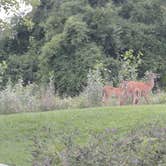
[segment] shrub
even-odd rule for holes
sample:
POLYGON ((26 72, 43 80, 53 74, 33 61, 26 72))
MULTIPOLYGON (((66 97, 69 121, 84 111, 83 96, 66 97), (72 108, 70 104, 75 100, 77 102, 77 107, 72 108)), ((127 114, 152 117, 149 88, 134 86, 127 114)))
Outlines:
POLYGON ((39 105, 40 105, 38 96, 37 92, 38 86, 35 84, 30 84, 25 87, 23 86, 22 81, 23 80, 19 80, 17 84, 13 86, 12 86, 11 82, 8 82, 8 84, 6 88, 0 92, 0 113, 5 113, 20 112, 39 111, 39 105))
MULTIPOLYGON (((157 90, 156 92, 151 93, 148 95, 148 99, 150 104, 166 104, 166 92, 164 91, 157 90)), ((146 99, 145 101, 144 97, 141 97, 139 103, 140 104, 147 104, 146 99)))
POLYGON ((88 86, 86 87, 84 92, 78 96, 74 97, 69 97, 61 98, 56 94, 55 93, 53 79, 51 78, 47 86, 39 86, 33 83, 34 84, 29 84, 25 86, 23 86, 23 81, 20 79, 17 84, 14 85, 9 81, 5 89, 0 91, 0 113, 9 113, 24 112, 45 111, 61 109, 76 108, 81 108, 100 105, 101 101, 101 90, 102 86, 99 79, 97 78, 99 77, 97 72, 93 72, 94 74, 93 76, 92 71, 88 76, 88 86))
POLYGON ((128 50, 130 51, 126 51, 122 56, 121 65, 121 69, 120 69, 118 74, 119 80, 120 82, 124 80, 136 80, 138 76, 138 68, 141 63, 142 63, 142 59, 140 58, 144 55, 140 52, 136 55, 134 55, 134 51, 132 50, 128 50))
POLYGON ((1 61, 3 62, 0 62, 0 88, 4 87, 3 86, 4 77, 6 69, 7 69, 7 65, 5 61, 1 61))
MULTIPOLYGON (((94 70, 96 71, 90 71, 88 75, 88 81, 87 86, 86 86, 84 91, 78 96, 74 97, 68 97, 60 98, 56 93, 55 95, 54 85, 51 78, 47 86, 43 87, 41 87, 35 84, 28 84, 27 86, 23 86, 23 81, 20 79, 17 84, 13 86, 11 82, 9 81, 5 89, 1 90, 0 93, 0 113, 10 113, 23 112, 46 111, 55 110, 59 109, 84 108, 96 106, 101 106, 102 104, 102 91, 103 83, 102 85, 103 80, 101 78, 99 70, 94 70)), ((154 94, 153 93, 150 97, 150 103, 157 104, 162 104, 166 103, 166 93, 162 92, 154 94)), ((118 101, 116 98, 112 97, 111 99, 110 97, 110 104, 113 105, 117 105, 118 101)), ((144 100, 142 96, 140 103, 143 104, 146 102, 144 100)))
POLYGON ((81 94, 86 101, 85 105, 90 106, 100 106, 102 103, 102 93, 103 83, 102 83, 103 81, 101 77, 101 73, 100 73, 99 69, 95 70, 92 71, 92 70, 89 71, 87 85, 83 93, 81 94))
POLYGON ((41 91, 40 99, 41 99, 40 103, 41 110, 45 111, 50 110, 55 108, 55 101, 56 103, 55 94, 55 90, 54 85, 53 78, 51 75, 48 85, 45 86, 47 87, 41 87, 40 91, 41 91))
POLYGON ((117 140, 113 135, 113 132, 108 133, 107 131, 103 133, 93 137, 87 146, 81 147, 76 146, 64 151, 66 157, 65 161, 67 161, 69 165, 75 166, 92 165, 90 166, 96 165, 100 166, 111 165, 117 165, 136 166, 143 165, 147 166, 152 165, 161 165, 166 163, 166 129, 156 125, 154 124, 147 127, 147 126, 143 129, 139 129, 132 131, 129 135, 117 140))
MULTIPOLYGON (((166 162, 166 128, 163 127, 156 123, 148 124, 141 126, 122 137, 117 138, 117 129, 106 129, 103 133, 95 134, 93 135, 87 144, 83 146, 79 146, 74 143, 75 137, 78 133, 77 132, 73 133, 72 132, 68 135, 64 135, 63 139, 61 138, 60 142, 63 142, 65 148, 61 151, 57 151, 56 147, 53 149, 49 147, 55 147, 56 142, 53 140, 48 142, 46 141, 42 141, 38 138, 36 142, 36 152, 38 152, 38 155, 35 155, 33 162, 37 162, 39 166, 40 165, 44 165, 45 161, 49 161, 49 166, 58 165, 78 166, 82 166, 86 165, 91 166, 123 165, 128 166, 138 166, 142 165, 146 166, 153 165, 164 165, 166 162)), ((53 131, 48 130, 50 134, 55 134, 57 138, 58 133, 53 133, 53 131)), ((47 135, 49 133, 44 133, 47 135)))
POLYGON ((154 104, 165 104, 166 102, 166 92, 162 91, 151 95, 150 98, 151 103, 154 104))
POLYGON ((54 93, 54 88, 52 80, 50 80, 50 81, 46 87, 39 87, 38 85, 34 84, 28 84, 27 86, 23 86, 23 81, 20 79, 17 84, 13 86, 11 82, 9 81, 5 89, 0 91, 0 113, 7 113, 26 112, 43 111, 47 111, 56 109, 60 109, 73 108, 77 107, 77 103, 74 103, 75 99, 70 97, 66 98, 61 98, 54 93))

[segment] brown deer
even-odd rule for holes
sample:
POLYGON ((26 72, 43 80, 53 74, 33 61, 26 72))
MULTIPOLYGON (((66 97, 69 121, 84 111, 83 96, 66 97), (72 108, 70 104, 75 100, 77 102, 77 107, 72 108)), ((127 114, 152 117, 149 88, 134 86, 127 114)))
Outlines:
POLYGON ((121 85, 121 87, 123 90, 123 96, 121 96, 125 99, 124 100, 126 104, 127 99, 131 99, 132 100, 132 104, 137 103, 141 96, 141 92, 139 88, 134 86, 132 83, 134 81, 123 81, 121 85))
POLYGON ((122 98, 124 91, 121 87, 115 87, 107 85, 103 87, 102 94, 102 102, 106 105, 107 105, 110 97, 114 96, 119 100, 119 104, 121 105, 125 103, 123 102, 122 98))
POLYGON ((150 72, 147 75, 148 80, 147 81, 147 82, 130 81, 126 81, 121 85, 123 85, 122 88, 123 88, 125 92, 125 96, 133 98, 132 99, 132 104, 138 104, 139 101, 141 97, 145 97, 143 98, 145 99, 147 103, 149 103, 148 96, 148 95, 152 90, 154 86, 154 79, 157 78, 157 74, 150 72))

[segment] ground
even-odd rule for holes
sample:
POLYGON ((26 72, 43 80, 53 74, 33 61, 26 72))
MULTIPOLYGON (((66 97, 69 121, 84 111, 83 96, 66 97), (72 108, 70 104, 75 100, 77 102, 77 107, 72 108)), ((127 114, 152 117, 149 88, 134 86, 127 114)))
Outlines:
POLYGON ((34 155, 33 155, 36 148, 44 139, 46 144, 50 145, 50 149, 53 148, 57 150, 57 151, 61 150, 64 146, 62 141, 64 137, 70 135, 71 133, 78 132, 76 140, 78 144, 85 144, 92 133, 100 132, 108 128, 117 130, 118 137, 120 137, 130 130, 135 128, 143 124, 150 122, 164 123, 166 120, 166 105, 150 105, 146 106, 135 106, 113 107, 90 108, 88 109, 67 110, 51 111, 53 112, 32 113, 25 113, 9 115, 0 115, 0 163, 5 163, 10 165, 23 166, 31 166, 34 155), (35 142, 37 139, 38 143, 35 142))

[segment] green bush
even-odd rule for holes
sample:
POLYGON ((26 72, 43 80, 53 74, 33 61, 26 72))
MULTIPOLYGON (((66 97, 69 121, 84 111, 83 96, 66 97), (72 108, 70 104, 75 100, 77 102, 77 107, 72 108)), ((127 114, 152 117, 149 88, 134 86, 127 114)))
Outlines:
POLYGON ((90 166, 96 165, 100 166, 113 165, 117 165, 136 166, 145 165, 143 166, 156 165, 161 165, 166 163, 166 129, 158 126, 152 125, 144 128, 146 129, 140 129, 133 131, 127 136, 123 138, 117 140, 114 137, 114 132, 108 132, 108 129, 103 133, 94 137, 87 146, 83 147, 73 147, 65 151, 66 160, 70 165, 75 166, 92 165, 90 166))
POLYGON ((99 69, 95 70, 92 71, 92 70, 89 71, 87 85, 84 91, 81 95, 84 96, 84 99, 87 100, 87 106, 101 106, 102 102, 102 93, 103 83, 102 83, 103 81, 101 77, 101 73, 100 73, 99 69))
POLYGON ((161 92, 153 94, 150 96, 150 102, 153 104, 166 104, 166 92, 162 91, 161 92))
POLYGON ((84 91, 84 92, 79 95, 80 96, 72 97, 66 97, 62 98, 55 94, 53 78, 52 80, 51 78, 47 86, 39 86, 35 84, 27 84, 25 87, 23 84, 23 80, 20 79, 17 84, 13 85, 9 80, 8 84, 5 89, 1 90, 0 93, 0 113, 4 113, 2 114, 8 113, 25 112, 44 111, 73 108, 82 108, 95 106, 99 106, 101 105, 102 91, 102 86, 101 79, 99 71, 95 70, 97 71, 90 71, 88 77, 88 81, 87 86, 84 91))
POLYGON ((141 63, 142 63, 142 59, 141 59, 143 55, 140 51, 137 55, 134 55, 134 51, 132 50, 128 50, 130 51, 126 51, 122 56, 121 54, 122 59, 121 62, 121 66, 118 74, 119 80, 120 82, 124 80, 137 80, 138 74, 138 68, 141 63))
POLYGON ((23 85, 22 80, 19 80, 17 84, 13 86, 12 86, 11 82, 9 82, 6 88, 0 92, 0 113, 5 113, 20 112, 40 111, 40 101, 38 97, 39 96, 38 92, 38 86, 35 84, 30 84, 25 87, 23 85))
POLYGON ((55 148, 53 149, 49 147, 54 147, 55 142, 53 140, 49 145, 45 142, 40 142, 38 138, 36 141, 36 151, 39 152, 34 159, 33 163, 38 163, 38 165, 43 165, 47 162, 49 166, 57 165, 82 166, 88 165, 89 166, 104 166, 115 165, 119 166, 123 165, 128 166, 138 166, 142 165, 146 166, 153 165, 164 165, 166 162, 166 129, 156 123, 151 124, 147 124, 139 127, 121 138, 117 138, 116 134, 119 132, 115 129, 107 129, 102 133, 98 134, 94 134, 89 141, 89 143, 83 146, 79 146, 74 143, 75 135, 78 135, 77 131, 69 135, 65 135, 61 143, 63 142, 65 147, 61 152, 57 152, 55 148))

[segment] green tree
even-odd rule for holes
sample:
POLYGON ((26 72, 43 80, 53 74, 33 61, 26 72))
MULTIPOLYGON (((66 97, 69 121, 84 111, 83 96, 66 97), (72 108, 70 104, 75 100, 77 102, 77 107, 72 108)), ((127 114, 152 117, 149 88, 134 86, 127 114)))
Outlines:
POLYGON ((60 34, 56 36, 49 42, 43 47, 41 63, 41 67, 42 75, 44 80, 48 80, 48 73, 52 71, 54 72, 54 78, 55 86, 59 93, 61 94, 65 94, 73 96, 74 95, 78 94, 83 88, 86 84, 86 77, 88 72, 91 67, 92 69, 99 59, 101 59, 102 55, 102 54, 99 48, 93 43, 87 43, 85 32, 89 32, 83 28, 83 32, 81 32, 82 28, 80 29, 73 29, 76 33, 74 36, 70 35, 73 31, 70 28, 65 30, 64 34, 60 34), (79 41, 81 43, 83 39, 85 43, 80 45, 79 41))
MULTIPOLYGON (((133 50, 133 58, 137 58, 139 52, 143 52, 142 63, 137 68, 135 72, 141 78, 147 69, 161 74, 160 85, 165 86, 166 56, 165 58, 166 46, 166 3, 162 0, 102 0, 41 0, 39 4, 33 8, 33 11, 24 18, 16 17, 10 32, 5 29, 0 35, 0 60, 5 60, 8 67, 5 73, 6 78, 11 77, 13 82, 22 77, 25 84, 29 81, 38 81, 39 83, 43 80, 47 81, 49 77, 49 73, 53 73, 54 77, 55 89, 61 94, 65 94, 73 96, 79 94, 87 82, 87 74, 89 69, 93 69, 96 64, 102 64, 104 69, 102 69, 102 76, 107 78, 108 81, 112 81, 115 86, 119 81, 118 74, 121 69, 122 62, 126 63, 130 62, 120 55, 125 55, 130 49, 133 50)), ((31 3, 36 1, 31 0, 31 3)))
POLYGON ((4 84, 4 75, 7 68, 7 65, 5 61, 2 61, 0 64, 0 88, 2 88, 4 84))

